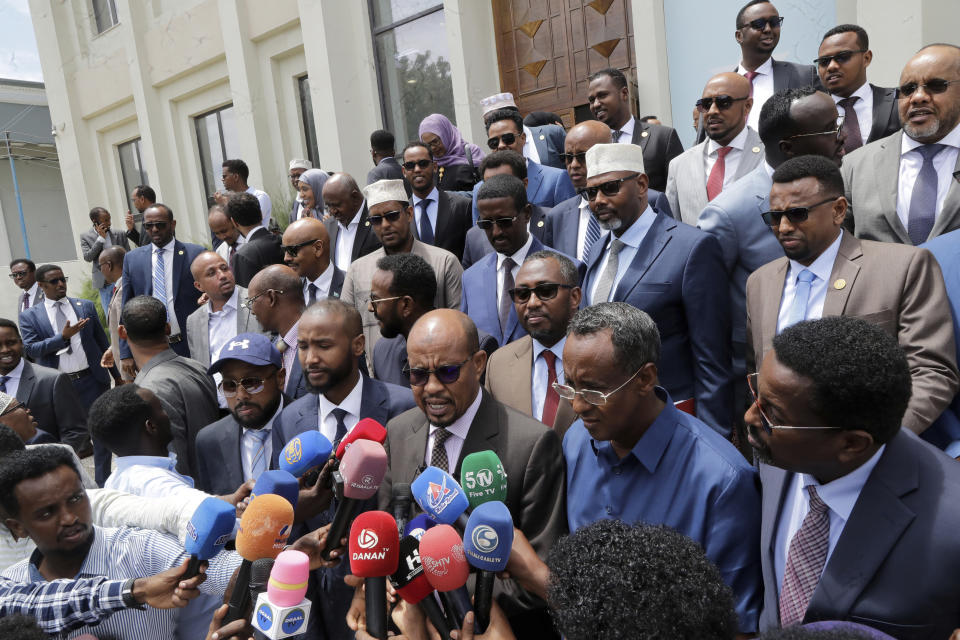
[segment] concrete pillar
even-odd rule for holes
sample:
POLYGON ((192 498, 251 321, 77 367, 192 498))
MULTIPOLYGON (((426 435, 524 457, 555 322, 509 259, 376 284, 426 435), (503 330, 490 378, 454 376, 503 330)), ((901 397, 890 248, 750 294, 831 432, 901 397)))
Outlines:
POLYGON ((673 126, 666 41, 666 30, 663 6, 664 0, 631 0, 631 16, 637 74, 638 99, 640 115, 648 113, 658 114, 664 124, 673 126))

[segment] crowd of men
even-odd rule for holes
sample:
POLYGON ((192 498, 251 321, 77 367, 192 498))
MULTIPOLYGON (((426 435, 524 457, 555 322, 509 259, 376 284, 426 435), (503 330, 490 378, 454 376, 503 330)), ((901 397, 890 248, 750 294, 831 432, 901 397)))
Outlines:
MULTIPOLYGON (((618 68, 590 75, 587 99, 594 118, 566 129, 549 113, 525 121, 509 93, 483 100, 487 156, 442 115, 430 115, 399 153, 389 131, 374 131, 366 187, 346 173, 322 171, 301 159, 288 163, 295 198, 285 228, 278 229, 267 194, 250 186, 243 160, 223 162, 223 184, 207 214, 214 250, 176 238, 177 218, 149 186, 136 187, 123 231, 112 229, 110 212, 95 206, 81 244, 107 321, 103 329, 94 302, 70 296, 62 267, 15 259, 9 274, 20 290, 18 320, 0 319, 0 605, 14 628, 93 634, 97 638, 241 637, 244 620, 223 626, 222 598, 241 559, 232 551, 215 556, 202 578, 182 581, 184 514, 211 495, 244 509, 256 478, 277 466, 283 446, 298 434, 317 430, 336 445, 367 417, 386 426, 387 474, 369 508, 390 508, 394 485, 410 483, 429 465, 459 476, 466 455, 492 449, 502 461, 516 537, 486 638, 850 638, 947 639, 960 625, 960 465, 960 340, 960 46, 931 43, 904 62, 898 88, 881 88, 866 81, 873 53, 864 29, 842 24, 824 34, 813 66, 773 59, 784 19, 771 2, 752 0, 735 15, 741 63, 707 81, 694 113, 699 143, 685 151, 674 128, 632 116, 628 81, 618 68), (88 478, 78 459, 93 455, 96 478, 88 478)), ((301 483, 294 540, 311 558, 309 638, 366 638, 363 587, 344 562, 323 560, 315 551, 337 509, 324 482, 301 483)), ((401 603, 392 609, 395 627, 408 638, 429 638, 421 611, 401 603)))

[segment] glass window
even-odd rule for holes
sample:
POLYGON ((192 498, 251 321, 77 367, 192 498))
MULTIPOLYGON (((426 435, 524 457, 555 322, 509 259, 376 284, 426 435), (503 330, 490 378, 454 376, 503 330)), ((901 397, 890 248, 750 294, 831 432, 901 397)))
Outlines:
POLYGON ((194 118, 195 124, 205 197, 213 196, 222 185, 220 181, 222 164, 225 159, 239 158, 239 142, 232 104, 194 118))
POLYGON ((442 9, 442 2, 438 4, 437 0, 372 0, 372 17, 375 28, 387 26, 427 11, 436 10, 438 6, 442 9))
POLYGON ((98 33, 102 33, 118 23, 117 11, 115 0, 92 0, 92 5, 95 24, 98 33))
MULTIPOLYGON (((140 185, 149 185, 148 175, 143 165, 141 155, 141 138, 118 145, 118 150, 124 190, 124 200, 127 204, 127 210, 136 212, 131 197, 134 188, 140 185)), ((135 213, 135 219, 140 214, 135 213)))
POLYGON ((304 134, 305 146, 308 158, 314 167, 320 167, 316 131, 308 76, 305 75, 297 78, 301 112, 301 118, 304 134))

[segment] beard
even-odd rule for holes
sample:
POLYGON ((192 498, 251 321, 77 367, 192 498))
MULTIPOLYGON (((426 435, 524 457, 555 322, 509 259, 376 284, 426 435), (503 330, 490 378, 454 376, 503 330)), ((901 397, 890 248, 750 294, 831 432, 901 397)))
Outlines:
POLYGON ((602 230, 613 232, 621 228, 622 224, 622 219, 614 217, 606 221, 602 221, 598 220, 598 223, 602 230))
POLYGON ((256 406, 247 403, 235 406, 231 413, 232 417, 244 428, 251 429, 261 429, 274 414, 279 406, 282 397, 279 393, 276 398, 268 404, 259 412, 243 418, 239 413, 238 409, 242 406, 256 406))
POLYGON ((351 358, 340 367, 327 369, 328 374, 326 382, 320 385, 312 385, 306 371, 303 378, 305 386, 308 392, 318 394, 322 394, 334 387, 349 377, 354 367, 358 366, 355 360, 351 358))

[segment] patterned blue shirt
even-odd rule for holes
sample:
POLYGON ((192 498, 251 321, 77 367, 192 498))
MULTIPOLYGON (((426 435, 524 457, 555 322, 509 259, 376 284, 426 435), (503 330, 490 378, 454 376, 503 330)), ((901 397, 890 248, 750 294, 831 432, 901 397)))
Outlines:
POLYGON ((19 614, 34 617, 41 628, 48 633, 57 633, 89 625, 96 624, 113 613, 127 608, 122 599, 123 580, 112 580, 102 577, 21 584, 0 576, 0 617, 19 614))

